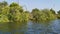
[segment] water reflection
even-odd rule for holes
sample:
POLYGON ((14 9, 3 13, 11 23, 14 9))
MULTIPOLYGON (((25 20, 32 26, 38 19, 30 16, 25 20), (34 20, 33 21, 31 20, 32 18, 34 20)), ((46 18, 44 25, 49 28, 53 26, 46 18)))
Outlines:
MULTIPOLYGON (((48 31, 49 31, 48 27, 49 27, 49 23, 37 23, 33 22, 35 23, 29 22, 28 25, 28 29, 27 33, 30 34, 47 34, 48 31), (48 29, 48 30, 47 30, 47 29, 48 29)), ((50 30, 51 30, 51 29, 50 28, 50 30)))
POLYGON ((53 20, 55 21, 46 22, 42 23, 42 22, 39 23, 30 21, 27 23, 28 22, 20 23, 13 23, 9 22, 11 23, 0 24, 0 34, 60 34, 60 20, 53 20))
POLYGON ((53 32, 58 33, 60 34, 60 20, 56 20, 52 22, 51 27, 53 31, 53 32))
POLYGON ((27 28, 26 27, 27 23, 22 24, 24 23, 7 23, 5 24, 1 24, 0 27, 0 34, 24 34, 24 32, 25 32, 27 28))

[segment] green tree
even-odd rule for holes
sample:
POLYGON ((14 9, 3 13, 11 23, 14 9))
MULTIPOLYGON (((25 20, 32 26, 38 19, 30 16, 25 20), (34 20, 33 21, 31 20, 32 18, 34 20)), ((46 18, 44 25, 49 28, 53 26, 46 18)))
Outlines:
POLYGON ((59 14, 57 14, 57 18, 60 19, 60 10, 56 12, 59 14))
POLYGON ((20 16, 20 12, 19 11, 20 7, 17 3, 14 3, 10 4, 9 8, 10 6, 10 11, 9 18, 11 22, 15 22, 19 20, 18 19, 20 16))
POLYGON ((13 10, 14 7, 14 11, 16 9, 20 11, 18 12, 23 12, 23 10, 22 6, 18 5, 19 4, 12 2, 14 3, 10 4, 10 6, 13 10))
POLYGON ((41 10, 45 13, 48 20, 52 20, 56 18, 56 15, 55 17, 54 12, 50 11, 52 10, 46 9, 41 10))
POLYGON ((56 13, 60 14, 60 10, 56 13))
POLYGON ((6 7, 2 8, 0 12, 1 12, 0 15, 0 22, 3 22, 1 23, 5 22, 9 22, 8 16, 9 14, 9 7, 8 6, 4 6, 6 7))
POLYGON ((51 8, 50 11, 54 14, 56 14, 54 10, 51 8))
POLYGON ((33 20, 38 21, 40 20, 41 13, 39 9, 35 8, 36 9, 33 9, 31 13, 33 17, 33 20))
POLYGON ((23 12, 23 10, 21 6, 20 7, 17 3, 14 3, 10 4, 10 21, 15 22, 23 22, 28 20, 28 18, 29 14, 25 12, 23 12))
POLYGON ((33 20, 38 21, 44 21, 56 19, 56 16, 52 13, 53 12, 48 9, 42 9, 40 12, 40 10, 36 8, 34 9, 33 9, 31 13, 32 13, 33 19, 33 20))
POLYGON ((1 2, 0 3, 0 7, 4 7, 8 5, 9 4, 5 1, 1 2))

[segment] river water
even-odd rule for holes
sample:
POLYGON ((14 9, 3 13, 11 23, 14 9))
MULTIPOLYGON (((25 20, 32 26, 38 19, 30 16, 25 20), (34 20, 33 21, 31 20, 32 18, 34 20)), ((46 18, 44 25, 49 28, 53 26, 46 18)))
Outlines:
POLYGON ((60 20, 52 20, 54 21, 47 22, 41 23, 43 22, 39 23, 38 23, 30 21, 27 23, 10 23, 0 24, 0 34, 60 34, 60 20))

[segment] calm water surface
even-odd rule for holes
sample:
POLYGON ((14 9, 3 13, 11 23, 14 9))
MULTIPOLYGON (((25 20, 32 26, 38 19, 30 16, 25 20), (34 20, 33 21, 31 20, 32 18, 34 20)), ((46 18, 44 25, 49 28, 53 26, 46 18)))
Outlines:
POLYGON ((31 22, 31 21, 27 23, 12 23, 0 24, 0 34, 60 34, 60 20, 53 20, 53 21, 42 23, 31 22))

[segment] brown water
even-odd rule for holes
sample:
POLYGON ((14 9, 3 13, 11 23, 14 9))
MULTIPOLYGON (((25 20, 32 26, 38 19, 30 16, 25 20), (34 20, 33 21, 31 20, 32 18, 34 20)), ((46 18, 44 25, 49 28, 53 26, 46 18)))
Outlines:
POLYGON ((10 23, 0 24, 0 34, 60 34, 60 20, 53 20, 53 21, 42 23, 43 22, 38 23, 29 21, 28 23, 10 23))

